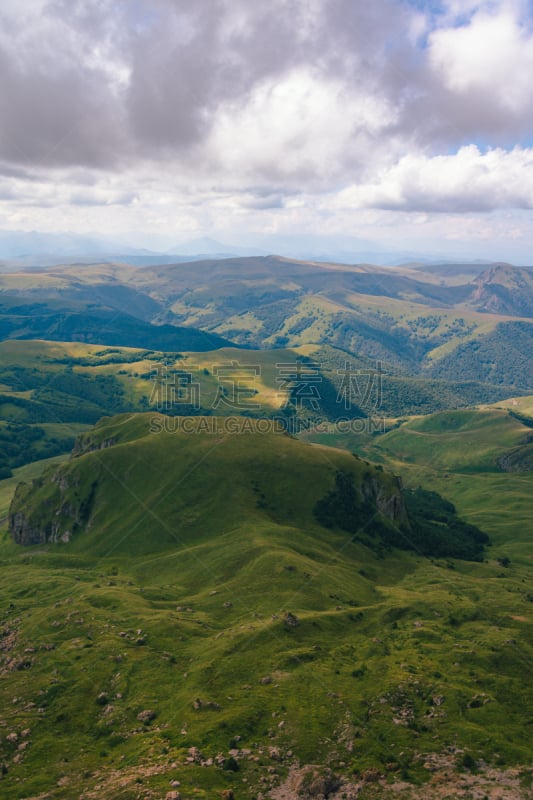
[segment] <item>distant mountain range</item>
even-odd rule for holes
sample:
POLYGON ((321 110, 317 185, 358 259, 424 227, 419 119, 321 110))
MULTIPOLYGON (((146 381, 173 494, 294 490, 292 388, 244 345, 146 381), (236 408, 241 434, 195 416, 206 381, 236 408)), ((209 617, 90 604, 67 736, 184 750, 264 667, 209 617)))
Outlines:
MULTIPOLYGON (((126 238, 90 233, 84 235, 64 232, 48 233, 33 231, 0 231, 0 272, 12 269, 52 266, 67 263, 121 262, 139 266, 149 266, 210 258, 265 256, 274 253, 282 253, 295 259, 349 264, 368 263, 389 266, 401 265, 414 268, 435 267, 440 270, 444 265, 442 257, 430 254, 422 256, 410 252, 384 250, 367 241, 353 237, 337 239, 333 237, 309 236, 303 241, 296 237, 264 237, 255 243, 247 245, 221 242, 211 237, 199 237, 176 243, 167 236, 150 237, 148 247, 139 247, 126 238)), ((491 262, 477 260, 458 262, 446 260, 449 277, 460 272, 461 268, 472 269, 491 262)))
POLYGON ((106 263, 57 267, 0 274, 0 338, 73 340, 112 345, 148 347, 160 350, 211 350, 233 343, 241 347, 260 349, 287 348, 311 345, 330 345, 350 355, 380 361, 389 374, 427 379, 477 382, 526 390, 533 387, 533 271, 504 264, 469 265, 444 265, 389 268, 362 264, 352 266, 301 261, 273 256, 214 258, 163 265, 139 267, 106 263))

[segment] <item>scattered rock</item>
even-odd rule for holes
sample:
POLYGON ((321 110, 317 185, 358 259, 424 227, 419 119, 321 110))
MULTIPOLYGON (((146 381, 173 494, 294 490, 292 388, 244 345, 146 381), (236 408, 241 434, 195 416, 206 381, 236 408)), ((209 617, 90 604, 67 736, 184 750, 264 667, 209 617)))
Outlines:
POLYGON ((193 702, 193 708, 198 711, 199 710, 220 710, 221 706, 217 703, 212 701, 203 702, 199 697, 193 702))
POLYGON ((33 660, 30 658, 26 658, 24 659, 11 659, 6 665, 6 670, 11 671, 20 671, 25 670, 31 668, 33 664, 33 660))
POLYGON ((137 719, 144 724, 147 724, 156 718, 156 713, 152 710, 144 710, 137 715, 137 719))
POLYGON ((361 776, 364 783, 371 783, 378 782, 381 776, 379 770, 375 768, 371 768, 362 772, 361 776))
POLYGON ((285 624, 289 627, 295 627, 299 625, 300 621, 296 615, 295 615, 291 612, 287 612, 287 613, 284 618, 284 620, 285 624))
POLYGON ((192 746, 194 747, 189 748, 187 761, 190 763, 200 763, 204 757, 200 750, 196 747, 192 746))
POLYGON ((268 685, 272 683, 272 679, 273 680, 271 676, 265 676, 260 679, 260 684, 264 685, 268 685))

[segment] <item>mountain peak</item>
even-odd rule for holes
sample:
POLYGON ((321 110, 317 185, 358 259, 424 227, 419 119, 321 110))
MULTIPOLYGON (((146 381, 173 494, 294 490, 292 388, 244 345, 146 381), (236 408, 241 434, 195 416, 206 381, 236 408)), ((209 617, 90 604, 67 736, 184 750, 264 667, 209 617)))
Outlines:
POLYGON ((474 281, 475 288, 471 298, 474 308, 483 312, 529 317, 533 316, 533 276, 529 270, 515 267, 505 263, 497 263, 481 273, 474 281))

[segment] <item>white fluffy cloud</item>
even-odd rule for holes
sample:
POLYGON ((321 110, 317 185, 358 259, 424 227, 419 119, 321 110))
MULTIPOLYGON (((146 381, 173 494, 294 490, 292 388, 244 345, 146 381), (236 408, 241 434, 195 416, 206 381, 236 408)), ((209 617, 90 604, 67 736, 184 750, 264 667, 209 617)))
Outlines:
POLYGON ((460 213, 467 211, 488 211, 497 209, 516 208, 533 209, 533 148, 516 148, 509 152, 501 149, 496 149, 483 153, 474 144, 461 148, 456 154, 436 156, 406 155, 395 164, 379 173, 376 182, 348 187, 339 193, 337 200, 339 206, 359 208, 372 207, 413 211, 460 213))
POLYGON ((222 106, 213 127, 207 146, 214 163, 228 175, 241 176, 252 181, 272 181, 286 187, 310 186, 323 187, 341 180, 347 168, 361 170, 366 167, 370 150, 375 163, 384 156, 379 143, 382 132, 395 123, 395 110, 386 99, 367 91, 347 87, 342 81, 322 78, 310 69, 296 69, 277 80, 269 79, 258 85, 243 104, 232 102, 222 106))
POLYGON ((459 27, 450 27, 433 31, 429 38, 429 49, 431 65, 450 91, 464 96, 466 101, 471 93, 480 93, 489 105, 498 104, 503 112, 520 116, 531 113, 533 102, 531 90, 531 76, 533 72, 533 29, 518 18, 515 8, 509 7, 497 11, 477 10, 468 23, 459 27))

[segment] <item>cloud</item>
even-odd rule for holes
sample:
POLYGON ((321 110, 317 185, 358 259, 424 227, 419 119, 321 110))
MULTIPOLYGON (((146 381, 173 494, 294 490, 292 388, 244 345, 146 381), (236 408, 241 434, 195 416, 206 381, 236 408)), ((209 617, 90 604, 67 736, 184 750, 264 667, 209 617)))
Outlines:
POLYGON ((478 139, 498 146, 522 136, 533 116, 527 77, 531 74, 533 47, 526 6, 518 2, 464 2, 462 16, 455 0, 448 0, 446 12, 439 17, 397 0, 275 0, 266 4, 235 0, 135 0, 126 4, 105 0, 33 0, 20 7, 8 1, 0 10, 0 158, 11 163, 42 168, 69 166, 121 170, 141 162, 171 162, 181 170, 226 175, 228 163, 247 180, 309 181, 338 180, 340 173, 382 163, 383 152, 396 158, 400 150, 454 148, 478 139))
POLYGON ((277 209, 281 209, 285 207, 285 200, 281 195, 273 194, 264 195, 264 196, 244 198, 240 201, 240 205, 244 208, 258 210, 277 209))
POLYGON ((430 63, 443 82, 444 86, 452 92, 468 100, 469 96, 479 94, 491 105, 497 104, 504 114, 532 117, 533 105, 530 79, 533 69, 533 31, 521 23, 510 7, 494 13, 478 10, 466 25, 441 29, 431 33, 429 40, 430 63))
POLYGON ((138 197, 135 193, 111 190, 112 191, 99 189, 92 191, 76 191, 71 193, 68 199, 69 203, 76 206, 98 206, 123 205, 127 206, 137 201, 138 197))
POLYGON ((461 148, 455 155, 429 157, 412 155, 404 156, 398 163, 379 174, 379 182, 349 187, 340 193, 337 201, 339 206, 368 207, 396 210, 456 213, 488 211, 512 208, 533 209, 533 148, 516 148, 509 152, 498 148, 483 153, 474 145, 461 148))
POLYGON ((206 145, 214 167, 232 175, 239 175, 248 180, 267 180, 281 188, 301 185, 318 186, 342 179, 347 169, 361 171, 368 162, 368 153, 372 149, 374 162, 379 158, 379 134, 394 122, 394 110, 380 97, 365 91, 348 90, 343 82, 314 74, 312 69, 297 69, 289 72, 280 80, 266 80, 256 87, 244 104, 231 103, 222 106, 206 145))
POLYGON ((533 127, 533 98, 527 82, 533 71, 533 17, 528 0, 443 0, 439 4, 408 0, 276 0, 264 3, 241 0, 41 0, 5 0, 0 6, 0 183, 0 221, 23 218, 25 226, 136 229, 223 233, 234 220, 255 230, 314 230, 321 226, 337 233, 367 215, 377 229, 386 220, 417 212, 441 217, 460 212, 479 215, 504 209, 532 208, 531 131, 533 127))

